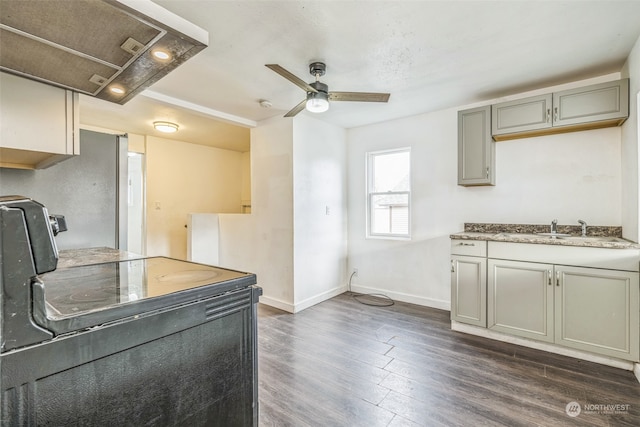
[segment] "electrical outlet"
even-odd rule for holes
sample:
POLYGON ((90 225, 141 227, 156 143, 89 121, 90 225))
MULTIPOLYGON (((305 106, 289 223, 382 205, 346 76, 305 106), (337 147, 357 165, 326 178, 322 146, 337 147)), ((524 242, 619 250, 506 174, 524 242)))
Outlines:
POLYGON ((352 275, 353 273, 353 276, 357 277, 358 275, 358 270, 357 268, 353 268, 352 275))

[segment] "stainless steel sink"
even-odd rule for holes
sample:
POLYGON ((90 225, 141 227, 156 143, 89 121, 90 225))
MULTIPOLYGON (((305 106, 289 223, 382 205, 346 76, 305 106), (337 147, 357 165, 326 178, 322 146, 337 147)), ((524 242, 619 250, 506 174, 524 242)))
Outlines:
POLYGON ((570 234, 556 233, 537 233, 534 235, 539 236, 547 236, 552 238, 556 238, 571 237, 571 235, 570 234))

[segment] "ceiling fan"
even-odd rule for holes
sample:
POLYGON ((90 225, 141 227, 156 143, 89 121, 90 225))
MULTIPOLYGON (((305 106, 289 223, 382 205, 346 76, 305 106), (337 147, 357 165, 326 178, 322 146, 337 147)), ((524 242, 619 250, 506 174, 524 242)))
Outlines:
POLYGON ((387 102, 389 98, 390 94, 386 93, 348 92, 329 92, 327 85, 319 81, 319 78, 325 74, 326 70, 326 65, 321 62, 314 62, 309 65, 310 74, 316 78, 315 82, 307 83, 279 65, 275 64, 266 64, 267 67, 298 86, 307 92, 307 97, 287 113, 283 117, 293 117, 306 108, 309 111, 318 113, 327 111, 329 107, 329 101, 345 101, 368 102, 387 102))

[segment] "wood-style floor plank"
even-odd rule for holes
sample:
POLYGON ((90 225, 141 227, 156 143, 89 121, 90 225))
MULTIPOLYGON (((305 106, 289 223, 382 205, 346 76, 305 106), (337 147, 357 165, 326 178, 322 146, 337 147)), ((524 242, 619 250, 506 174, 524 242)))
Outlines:
POLYGON ((631 372, 608 367, 546 352, 451 331, 449 312, 399 302, 390 307, 373 307, 360 304, 349 294, 344 294, 293 315, 264 305, 258 307, 260 426, 376 426, 395 427, 442 426, 640 426, 640 385, 631 372), (619 414, 587 409, 589 405, 605 405, 610 404, 630 405, 619 414), (567 416, 565 408, 572 400, 582 404, 583 412, 575 418, 567 416))

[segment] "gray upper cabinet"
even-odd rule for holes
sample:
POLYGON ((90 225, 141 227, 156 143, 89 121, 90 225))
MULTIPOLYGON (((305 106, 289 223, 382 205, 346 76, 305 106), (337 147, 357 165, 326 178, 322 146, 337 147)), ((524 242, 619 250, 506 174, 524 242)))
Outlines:
POLYGON ((552 124, 551 116, 552 112, 552 94, 549 94, 492 105, 492 135, 498 135, 529 131, 550 128, 552 124))
POLYGON ((623 79, 549 94, 500 103, 492 105, 492 138, 497 141, 568 132, 601 128, 621 125, 629 115, 629 79, 623 79))
POLYGON ((621 124, 620 119, 627 119, 629 112, 629 79, 610 82, 559 92, 553 94, 553 126, 573 125, 591 122, 612 120, 616 125, 621 124))
POLYGON ((495 185, 495 150, 491 135, 491 105, 458 112, 458 185, 466 186, 495 185))
POLYGON ((0 73, 0 118, 0 167, 27 169, 42 169, 79 154, 79 99, 77 93, 5 73, 0 73))

